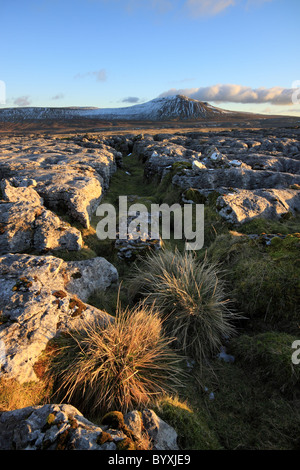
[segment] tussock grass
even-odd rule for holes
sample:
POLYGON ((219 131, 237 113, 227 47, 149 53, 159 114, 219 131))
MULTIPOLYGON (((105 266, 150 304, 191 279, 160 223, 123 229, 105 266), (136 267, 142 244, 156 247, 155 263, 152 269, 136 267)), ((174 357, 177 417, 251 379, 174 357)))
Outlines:
POLYGON ((225 338, 232 336, 235 330, 232 321, 237 316, 229 309, 229 301, 226 297, 225 286, 215 264, 208 264, 206 260, 199 262, 192 253, 181 254, 178 250, 172 251, 165 250, 157 254, 152 254, 142 261, 140 265, 136 266, 129 282, 129 295, 133 298, 139 294, 145 297, 146 304, 155 304, 164 321, 164 327, 168 335, 176 338, 176 345, 186 354, 192 357, 200 364, 204 365, 211 356, 216 353, 225 338))
POLYGON ((171 339, 164 338, 161 319, 153 308, 141 305, 131 310, 118 310, 114 321, 104 328, 94 323, 83 323, 81 327, 73 331, 67 336, 63 338, 59 352, 54 358, 49 372, 57 377, 58 395, 62 401, 70 401, 83 412, 93 415, 116 409, 124 412, 147 405, 151 400, 164 393, 171 393, 182 385, 183 374, 180 368, 181 359, 174 350, 170 348, 171 339))

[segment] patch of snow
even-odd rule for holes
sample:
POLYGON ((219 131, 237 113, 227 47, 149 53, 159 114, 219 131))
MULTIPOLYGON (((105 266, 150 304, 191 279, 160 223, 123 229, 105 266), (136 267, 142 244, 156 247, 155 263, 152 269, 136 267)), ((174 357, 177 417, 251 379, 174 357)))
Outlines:
POLYGON ((242 165, 242 162, 238 160, 232 160, 228 162, 230 163, 229 164, 233 166, 236 166, 237 167, 242 165))

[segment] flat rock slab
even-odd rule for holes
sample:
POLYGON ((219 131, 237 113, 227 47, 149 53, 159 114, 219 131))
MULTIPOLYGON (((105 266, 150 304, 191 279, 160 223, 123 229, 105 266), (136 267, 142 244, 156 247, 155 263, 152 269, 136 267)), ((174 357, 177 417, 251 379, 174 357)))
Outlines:
POLYGON ((33 186, 24 187, 20 186, 15 187, 10 180, 3 180, 0 185, 4 199, 0 203, 0 254, 24 252, 33 249, 38 252, 42 252, 47 250, 66 249, 73 251, 77 251, 81 249, 83 243, 82 239, 81 232, 77 229, 64 222, 56 215, 51 211, 46 209, 43 204, 43 200, 35 190, 33 186))
POLYGON ((209 189, 218 191, 222 187, 253 190, 258 189, 285 189, 294 184, 300 184, 300 175, 262 170, 262 171, 231 167, 230 169, 216 169, 198 170, 197 175, 196 176, 192 170, 185 170, 185 174, 176 174, 172 180, 173 184, 180 187, 184 190, 189 188, 202 189, 209 189))
POLYGON ((1 375, 10 378, 15 378, 21 383, 37 379, 34 369, 34 364, 49 341, 62 331, 75 327, 83 320, 90 321, 96 320, 104 324, 113 319, 108 314, 84 303, 90 293, 94 290, 103 290, 118 281, 118 274, 115 268, 102 257, 91 260, 69 263, 52 256, 35 256, 16 254, 8 254, 0 257, 0 317, 1 375), (78 288, 75 281, 85 278, 82 287, 78 288), (81 293, 84 300, 78 298, 81 293))
POLYGON ((108 188, 110 179, 117 168, 117 163, 122 159, 122 154, 111 147, 100 142, 90 142, 87 138, 85 143, 82 138, 65 139, 24 136, 0 140, 0 179, 14 178, 16 186, 24 186, 29 179, 34 180, 36 192, 42 197, 47 208, 54 209, 64 209, 65 213, 85 227, 89 227, 91 216, 102 198, 103 192, 108 188))
POLYGON ((300 213, 300 191, 289 189, 262 189, 253 191, 245 190, 236 190, 232 193, 227 194, 219 197, 216 202, 217 209, 220 215, 227 221, 234 224, 245 223, 257 217, 276 220, 289 213, 295 215, 300 213))
MULTIPOLYGON (((36 191, 43 199, 46 206, 51 209, 56 210, 63 210, 69 215, 71 219, 78 222, 85 228, 89 228, 91 216, 98 205, 103 195, 102 178, 95 170, 90 168, 70 165, 66 166, 55 165, 57 166, 48 168, 37 168, 34 173, 34 178, 36 182, 36 191)), ((25 170, 22 173, 26 178, 33 173, 25 170)), ((21 177, 17 177, 21 183, 21 177)))
POLYGON ((209 194, 214 191, 221 194, 217 202, 217 210, 224 219, 230 223, 237 224, 259 217, 270 219, 277 219, 289 213, 295 216, 299 214, 300 164, 300 131, 296 129, 282 129, 256 130, 250 129, 207 132, 191 132, 179 135, 163 134, 140 136, 134 143, 133 150, 145 164, 145 176, 150 179, 156 177, 160 181, 171 171, 173 185, 183 190, 182 202, 187 203, 194 202, 185 198, 184 193, 190 189, 198 191, 206 199, 209 194))

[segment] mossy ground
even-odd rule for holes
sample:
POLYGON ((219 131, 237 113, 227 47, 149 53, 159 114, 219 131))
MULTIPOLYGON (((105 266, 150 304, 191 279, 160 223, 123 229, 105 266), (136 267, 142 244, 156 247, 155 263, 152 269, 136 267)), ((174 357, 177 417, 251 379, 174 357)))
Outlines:
POLYGON ((235 305, 248 319, 243 326, 248 330, 265 331, 271 328, 297 334, 299 330, 300 280, 300 241, 298 236, 292 236, 282 239, 277 237, 272 240, 270 245, 266 245, 263 239, 250 239, 234 231, 217 237, 207 250, 207 256, 212 261, 218 262, 224 270, 235 305))
POLYGON ((299 395, 300 389, 300 369, 297 364, 293 364, 291 360, 292 344, 299 339, 298 337, 283 332, 269 331, 268 332, 251 335, 243 334, 233 340, 231 344, 231 348, 239 363, 247 367, 255 377, 255 374, 258 381, 262 383, 267 383, 287 396, 291 397, 299 395))
MULTIPOLYGON (((299 218, 291 218, 279 221, 256 219, 238 228, 228 226, 215 210, 216 193, 205 201, 205 247, 196 254, 200 260, 205 256, 222 266, 228 285, 228 290, 237 310, 245 317, 237 326, 237 336, 227 345, 229 352, 235 356, 235 363, 226 363, 218 359, 213 360, 209 369, 201 372, 194 368, 185 386, 177 397, 166 397, 153 405, 159 416, 175 428, 179 436, 178 441, 182 449, 266 449, 271 450, 300 449, 299 429, 300 419, 299 370, 300 364, 292 367, 291 357, 292 353, 291 344, 294 339, 299 339, 299 278, 299 241, 300 223, 299 218), (277 233, 290 236, 283 239, 275 237, 269 246, 261 239, 251 240, 247 234, 277 233)), ((110 188, 103 201, 116 205, 119 195, 136 196, 141 204, 180 202, 181 191, 171 185, 172 173, 183 168, 174 168, 161 182, 144 180, 143 163, 133 155, 124 157, 124 166, 112 177, 110 188)), ((108 289, 105 293, 96 293, 88 300, 92 304, 113 314, 119 298, 123 306, 127 306, 126 277, 131 268, 131 263, 119 260, 110 241, 100 241, 96 234, 97 217, 93 217, 90 229, 81 229, 86 247, 78 253, 64 252, 56 254, 67 260, 84 259, 103 256, 117 267, 122 282, 119 294, 117 288, 108 289)), ((41 383, 18 386, 14 383, 6 384, 2 381, 0 385, 0 404, 1 410, 18 408, 43 402, 51 397, 51 390, 41 383)), ((165 242, 166 248, 184 250, 184 243, 172 240, 165 242)), ((43 358, 38 364, 43 371, 43 358)), ((190 191, 188 195, 192 197, 196 196, 190 191)))
POLYGON ((282 394, 277 385, 268 381, 259 380, 254 369, 249 368, 246 363, 241 363, 238 359, 233 364, 216 361, 214 365, 215 376, 209 374, 205 383, 209 391, 214 392, 214 400, 210 399, 208 393, 204 399, 203 395, 199 401, 206 410, 209 417, 210 428, 217 435, 220 445, 225 449, 236 450, 287 450, 299 449, 299 424, 300 420, 299 405, 299 398, 287 397, 282 394))

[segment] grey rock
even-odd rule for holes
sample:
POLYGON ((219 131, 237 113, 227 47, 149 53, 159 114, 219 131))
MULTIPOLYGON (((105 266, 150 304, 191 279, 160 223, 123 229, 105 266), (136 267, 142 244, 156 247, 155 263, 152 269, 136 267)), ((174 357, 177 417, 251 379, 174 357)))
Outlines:
POLYGON ((2 140, 0 144, 0 179, 13 178, 15 186, 26 187, 31 184, 42 198, 47 208, 58 209, 64 208, 66 213, 85 227, 89 227, 91 215, 99 203, 103 193, 108 187, 111 176, 116 170, 118 161, 122 159, 121 153, 102 143, 87 142, 88 147, 83 147, 81 141, 71 140, 66 140, 51 138, 46 139, 42 137, 33 139, 32 136, 22 136, 22 143, 18 137, 12 138, 8 141, 2 140))
POLYGON ((83 415, 74 407, 66 404, 58 405, 50 405, 28 407, 20 410, 3 412, 0 416, 0 446, 1 450, 24 450, 67 449, 78 450, 85 449, 94 450, 101 450, 101 446, 96 443, 97 437, 101 434, 102 429, 90 422, 84 423, 79 418, 83 415))
POLYGON ((35 178, 37 182, 36 191, 42 196, 47 207, 57 210, 64 207, 67 213, 72 219, 78 221, 84 228, 89 228, 90 224, 90 218, 101 200, 102 196, 102 178, 92 169, 84 167, 68 165, 66 172, 66 167, 56 165, 55 169, 40 169, 35 171, 35 178))
POLYGON ((153 450, 178 450, 177 439, 177 434, 175 430, 165 422, 158 417, 153 410, 148 409, 142 412, 142 418, 144 426, 147 432, 153 441, 153 450))
POLYGON ((143 437, 142 436, 142 427, 143 423, 142 421, 141 414, 137 411, 136 410, 128 413, 124 416, 124 421, 127 426, 134 434, 136 436, 139 438, 143 437))
MULTIPOLYGON (((139 214, 139 221, 142 223, 138 231, 135 223, 136 215, 133 216, 129 213, 127 220, 128 233, 126 238, 120 238, 120 233, 117 231, 117 238, 114 245, 120 259, 134 259, 138 255, 144 254, 152 250, 157 251, 162 248, 162 242, 161 238, 152 238, 150 229, 152 213, 147 212, 139 214), (143 225, 147 231, 142 233, 143 225), (129 224, 134 223, 134 227, 129 224)), ((153 213, 154 217, 159 217, 159 213, 153 213)))
POLYGON ((206 169, 205 163, 204 165, 203 163, 196 160, 192 162, 192 168, 195 174, 197 174, 199 171, 200 170, 206 169))
MULTIPOLYGON (((2 353, 1 376, 15 379, 22 383, 32 380, 36 382, 37 378, 34 369, 34 365, 42 351, 46 348, 47 342, 62 331, 80 326, 82 321, 96 321, 104 325, 113 320, 108 314, 82 302, 74 293, 74 280, 72 273, 83 276, 86 272, 84 263, 80 262, 77 268, 75 262, 71 262, 70 269, 68 263, 52 256, 34 256, 15 254, 8 254, 0 257, 0 288, 1 292, 0 305, 1 316, 3 320, 0 326, 0 340, 5 354, 2 353), (67 291, 70 284, 72 292, 67 291)), ((104 266, 110 277, 111 282, 116 282, 117 274, 114 268, 105 260, 96 258, 93 262, 99 269, 104 266)), ((103 277, 93 277, 93 288, 103 290, 110 285, 103 272, 103 277)), ((87 295, 87 291, 82 288, 82 292, 87 295)), ((94 271, 90 271, 92 278, 94 271)))
POLYGON ((183 189, 193 188, 198 189, 209 189, 218 191, 222 187, 252 190, 266 188, 283 189, 295 184, 300 184, 300 175, 295 175, 287 173, 282 173, 270 171, 261 171, 249 170, 241 168, 231 168, 229 169, 223 169, 199 170, 197 176, 193 175, 192 171, 187 170, 185 174, 176 174, 172 180, 173 184, 182 188, 183 189))
POLYGON ((32 249, 39 251, 43 251, 49 249, 57 249, 80 250, 82 246, 82 239, 81 232, 77 229, 70 226, 61 220, 52 212, 46 209, 43 205, 43 200, 32 187, 14 187, 9 180, 4 180, 1 185, 5 201, 0 201, 0 254, 22 252, 32 249))
POLYGON ((91 294, 98 290, 104 290, 108 287, 116 285, 118 282, 118 273, 116 268, 103 257, 99 257, 89 260, 70 262, 66 263, 68 275, 70 280, 65 286, 69 293, 76 294, 81 300, 86 301, 91 294))
POLYGON ((2 180, 0 184, 0 188, 2 191, 4 201, 5 200, 14 203, 25 202, 33 206, 43 206, 43 200, 33 188, 34 188, 32 180, 20 182, 24 184, 15 186, 14 183, 15 183, 14 179, 9 180, 2 180))
POLYGON ((36 218, 34 228, 33 245, 36 251, 55 250, 61 250, 66 249, 70 251, 78 251, 82 248, 83 242, 81 232, 77 229, 60 220, 54 213, 48 210, 43 210, 40 215, 36 218))
POLYGON ((300 191, 289 189, 262 189, 253 191, 245 190, 236 190, 232 193, 221 196, 217 199, 216 205, 220 215, 229 222, 235 224, 247 222, 257 217, 262 217, 268 219, 278 219, 289 212, 294 215, 300 212, 300 191))
MULTIPOLYGON (((68 404, 48 404, 41 406, 30 406, 22 409, 4 412, 0 413, 0 450, 117 450, 117 443, 127 437, 122 431, 108 429, 104 426, 97 425, 88 420, 74 407, 68 404), (112 441, 100 444, 99 439, 103 431, 110 433, 112 441)), ((175 431, 163 421, 151 410, 144 410, 143 419, 153 443, 153 450, 178 450, 175 431)), ((135 409, 124 418, 132 424, 132 418, 140 415, 135 409)), ((135 425, 131 430, 139 440, 141 423, 138 429, 135 425)), ((133 422, 137 422, 136 417, 133 422)))

